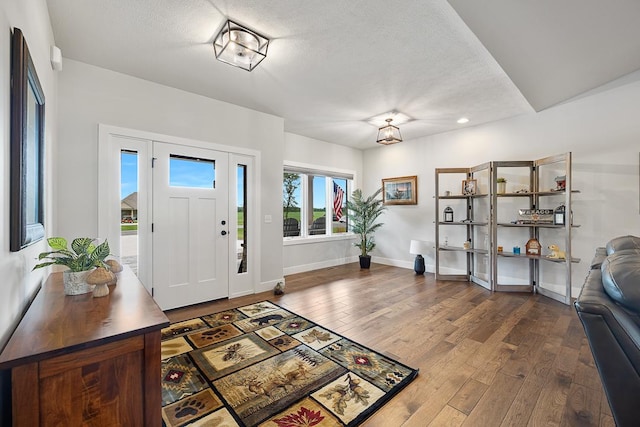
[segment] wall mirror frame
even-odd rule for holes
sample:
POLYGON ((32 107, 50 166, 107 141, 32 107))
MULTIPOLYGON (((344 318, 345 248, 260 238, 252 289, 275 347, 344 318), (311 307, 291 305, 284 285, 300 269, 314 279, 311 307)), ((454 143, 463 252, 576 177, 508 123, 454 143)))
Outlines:
POLYGON ((45 113, 45 98, 25 39, 21 30, 14 27, 12 38, 11 69, 11 121, 10 178, 11 185, 10 196, 10 251, 18 251, 44 238, 43 176, 45 113))

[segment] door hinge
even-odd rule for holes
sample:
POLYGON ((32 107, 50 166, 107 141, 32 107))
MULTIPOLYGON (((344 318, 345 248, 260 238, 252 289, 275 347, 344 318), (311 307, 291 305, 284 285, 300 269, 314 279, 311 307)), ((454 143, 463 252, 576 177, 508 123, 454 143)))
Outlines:
POLYGON ((151 165, 153 169, 155 166, 155 161, 158 159, 154 157, 151 160, 152 165, 151 165))
POLYGON ((152 223, 151 226, 151 232, 154 232, 154 223, 152 223))
POLYGON ((151 291, 151 296, 154 297, 154 289, 152 286, 151 291))

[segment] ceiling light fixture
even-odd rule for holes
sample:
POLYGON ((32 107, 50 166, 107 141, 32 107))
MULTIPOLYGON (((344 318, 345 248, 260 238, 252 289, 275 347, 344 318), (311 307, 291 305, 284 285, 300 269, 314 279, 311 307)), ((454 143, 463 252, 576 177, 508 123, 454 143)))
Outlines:
POLYGON ((399 128, 391 124, 393 118, 386 118, 387 125, 383 126, 379 128, 377 140, 376 142, 385 145, 389 145, 397 143, 402 142, 402 139, 399 128))
POLYGON ((465 117, 463 117, 457 120, 458 125, 459 124, 464 124, 469 122, 469 119, 465 117))
POLYGON ((216 58, 221 61, 244 70, 251 71, 266 57, 269 39, 245 27, 230 20, 227 20, 213 42, 216 58))

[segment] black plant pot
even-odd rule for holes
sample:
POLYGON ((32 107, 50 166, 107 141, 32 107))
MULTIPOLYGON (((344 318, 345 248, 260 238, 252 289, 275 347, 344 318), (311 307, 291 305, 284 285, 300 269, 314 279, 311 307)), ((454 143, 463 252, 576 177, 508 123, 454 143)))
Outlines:
POLYGON ((362 269, 369 269, 371 264, 371 256, 367 255, 368 256, 364 256, 360 255, 359 257, 360 267, 362 269))

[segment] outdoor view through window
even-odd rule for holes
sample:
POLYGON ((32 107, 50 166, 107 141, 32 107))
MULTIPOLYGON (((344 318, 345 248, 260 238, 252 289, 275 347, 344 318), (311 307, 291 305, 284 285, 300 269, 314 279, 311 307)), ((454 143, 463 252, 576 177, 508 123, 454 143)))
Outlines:
MULTIPOLYGON (((121 181, 120 186, 121 208, 121 232, 120 243, 122 263, 128 265, 136 275, 139 267, 138 238, 138 230, 145 224, 139 224, 138 217, 139 167, 139 157, 137 152, 128 150, 121 150, 121 181)), ((204 188, 214 188, 215 176, 215 162, 211 160, 190 158, 179 156, 171 156, 169 160, 169 185, 175 187, 204 188)), ((238 229, 236 235, 236 255, 238 267, 237 273, 247 272, 246 235, 245 231, 246 205, 247 165, 238 165, 237 170, 236 205, 238 229)))
POLYGON ((283 175, 283 237, 300 237, 346 233, 348 217, 346 208, 348 179, 308 173, 289 172, 285 171, 283 175), (333 219, 328 223, 326 219, 328 215, 333 219), (307 227, 302 227, 303 222, 307 227))

